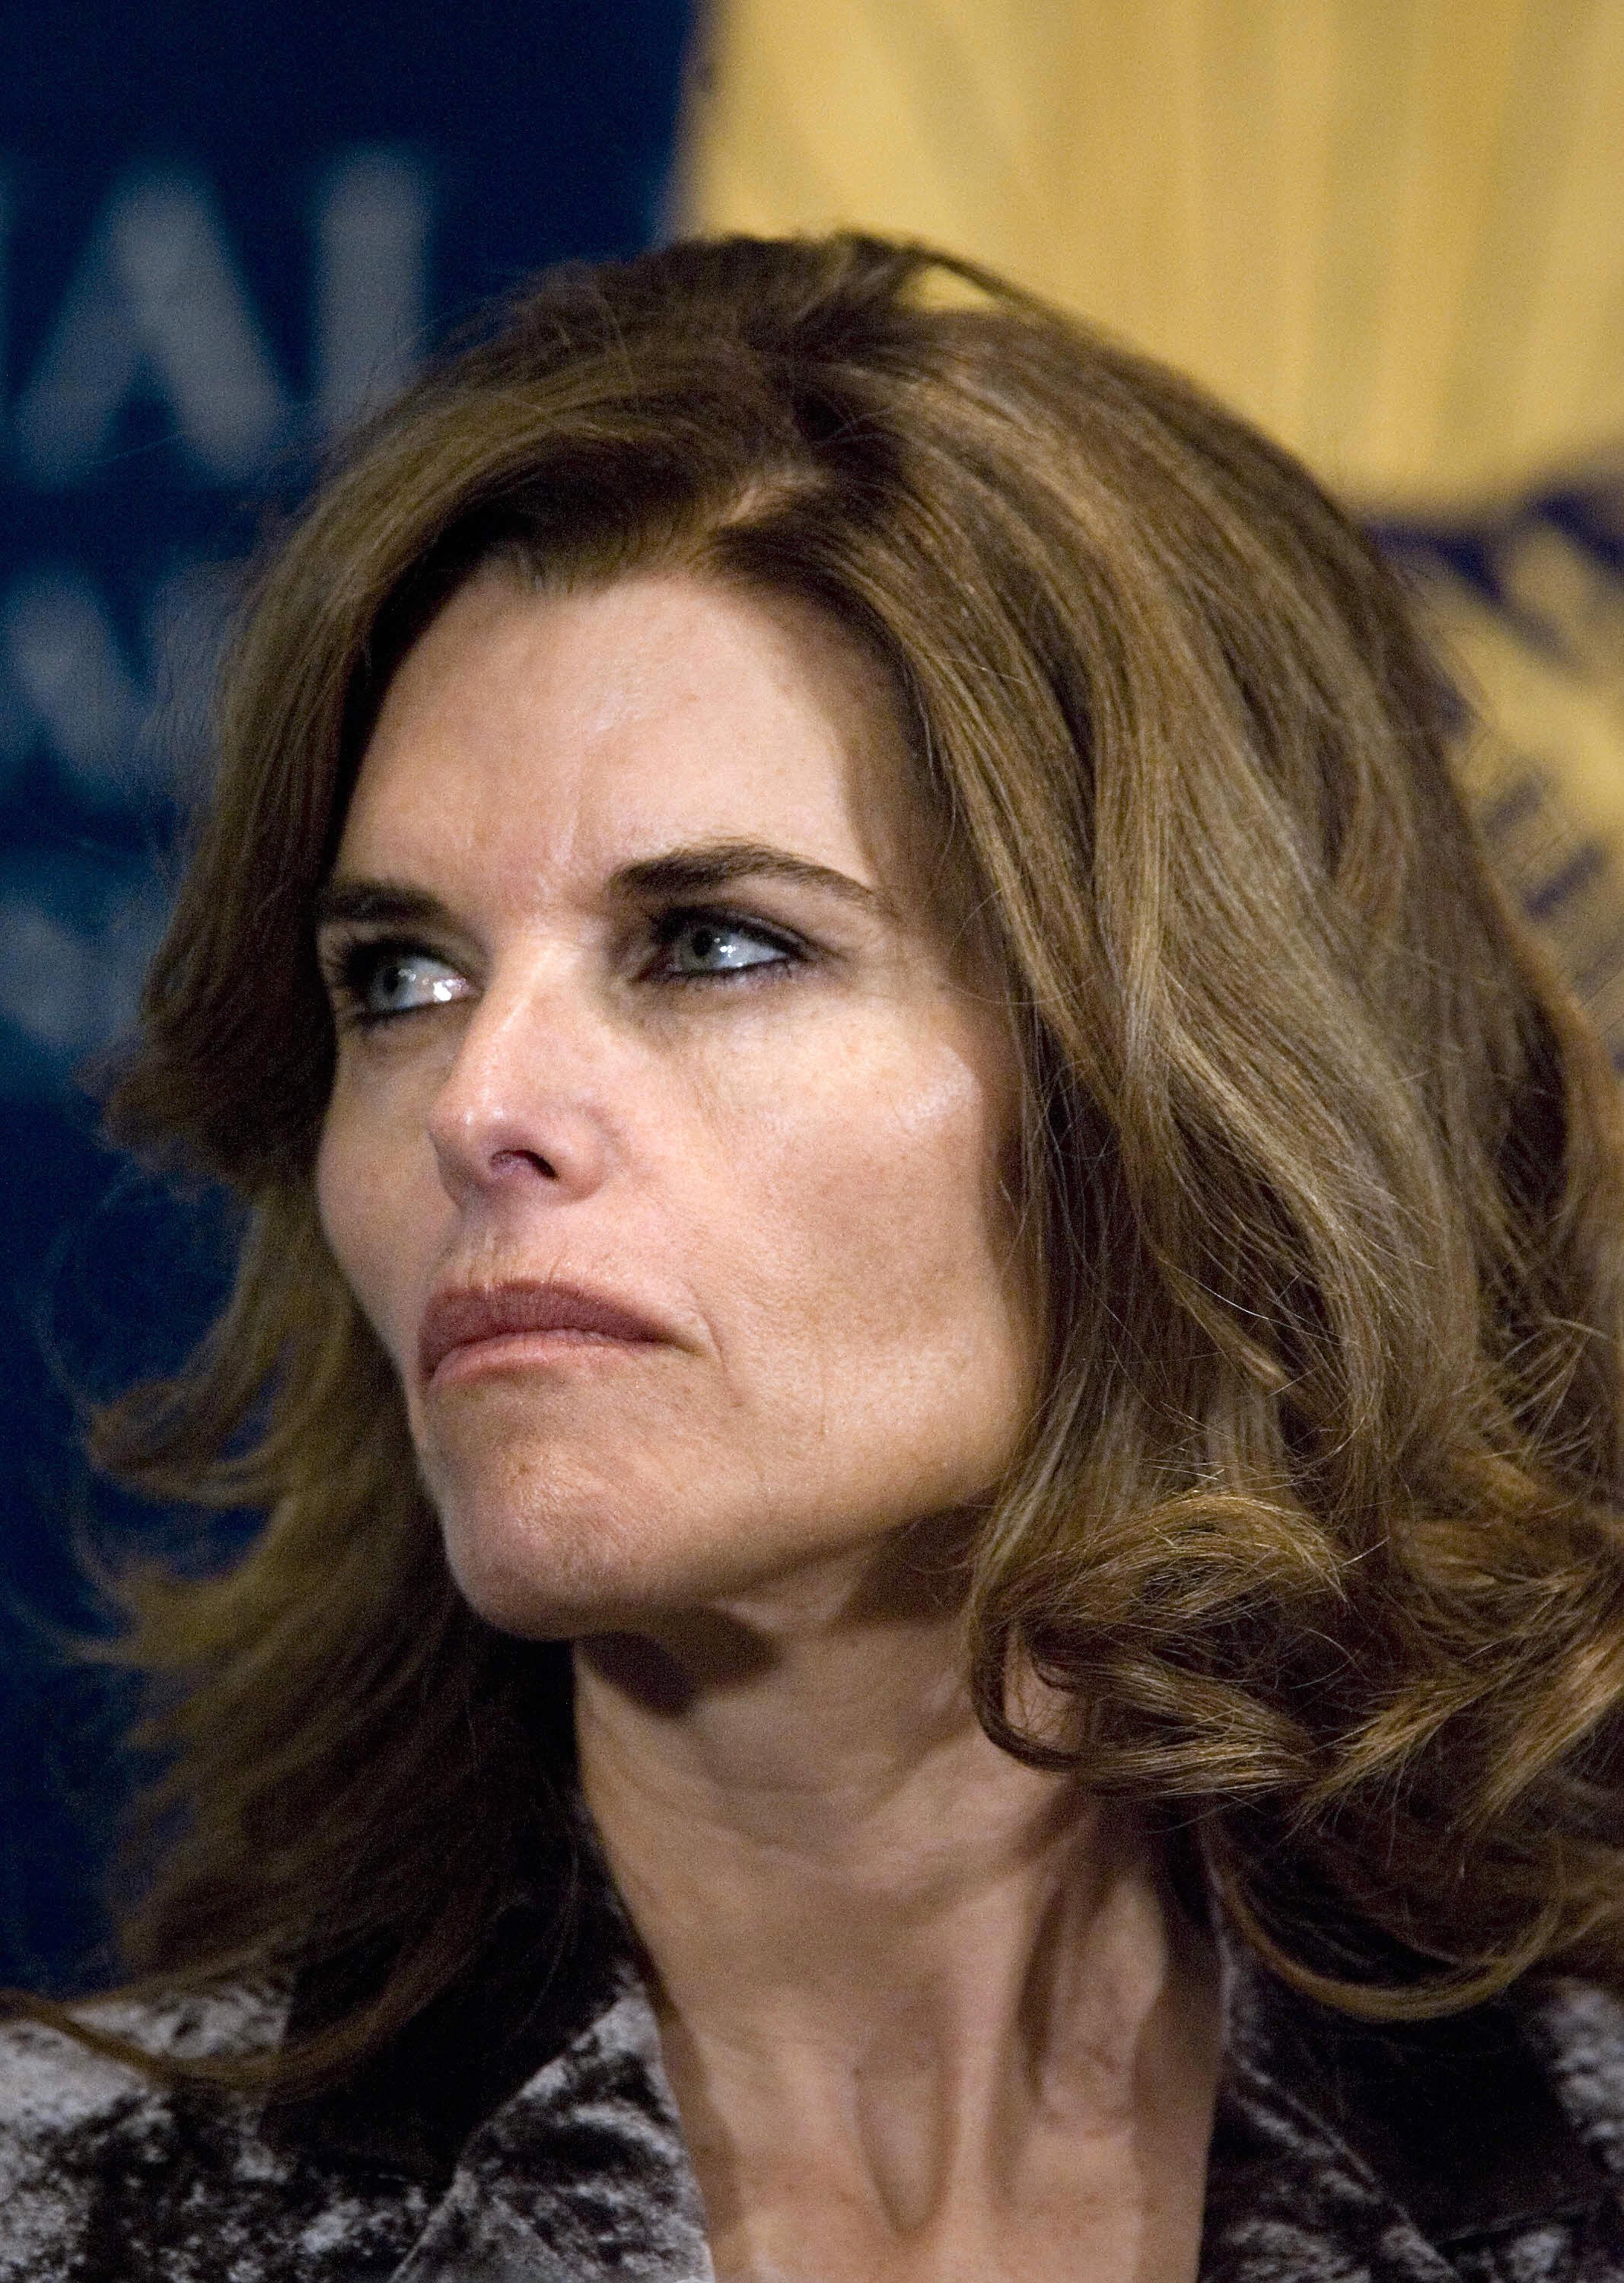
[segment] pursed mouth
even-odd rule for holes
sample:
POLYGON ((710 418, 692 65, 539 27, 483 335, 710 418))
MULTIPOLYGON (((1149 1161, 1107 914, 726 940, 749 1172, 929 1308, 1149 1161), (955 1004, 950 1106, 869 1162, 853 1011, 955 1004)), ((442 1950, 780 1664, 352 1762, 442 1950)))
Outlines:
POLYGON ((423 1382, 431 1381, 443 1362, 460 1350, 527 1335, 558 1334, 584 1344, 658 1344, 669 1337, 658 1323, 626 1305, 585 1289, 554 1283, 508 1283, 485 1288, 452 1288, 434 1295, 425 1312, 418 1343, 418 1369, 423 1382))

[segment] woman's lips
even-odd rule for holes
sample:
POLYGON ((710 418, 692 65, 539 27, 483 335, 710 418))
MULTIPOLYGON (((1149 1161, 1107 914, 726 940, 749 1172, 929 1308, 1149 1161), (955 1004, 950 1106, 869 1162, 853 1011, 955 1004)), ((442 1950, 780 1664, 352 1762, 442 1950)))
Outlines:
POLYGON ((495 1344, 527 1336, 558 1335, 560 1344, 642 1345, 662 1343, 669 1336, 657 1323, 604 1295, 565 1284, 514 1282, 487 1288, 451 1288, 433 1295, 426 1310, 419 1334, 418 1363, 420 1377, 426 1384, 446 1365, 475 1364, 482 1349, 496 1361, 495 1344))

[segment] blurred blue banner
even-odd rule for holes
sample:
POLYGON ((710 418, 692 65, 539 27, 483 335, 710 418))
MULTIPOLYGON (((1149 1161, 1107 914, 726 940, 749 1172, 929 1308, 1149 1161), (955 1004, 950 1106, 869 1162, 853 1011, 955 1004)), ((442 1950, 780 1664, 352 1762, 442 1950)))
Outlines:
POLYGON ((0 1575, 0 1981, 59 1982, 81 1971, 98 1933, 93 1872, 111 1799, 106 1743, 121 1709, 104 1684, 74 1673, 56 1638, 90 1616, 74 1529, 110 1510, 77 1458, 76 1402, 175 1359, 205 1320, 220 1287, 224 1234, 205 1205, 180 1210, 101 1150, 73 1074, 125 1027, 165 908, 176 826, 206 763, 209 688, 223 615, 267 505, 296 497, 323 440, 407 375, 434 335, 546 261, 632 251, 660 230, 689 11, 682 0, 464 0, 457 8, 363 0, 325 10, 202 0, 60 0, 49 11, 0 0, 6 70, 0 85, 0 1132, 11 1195, 0 1227, 0 1481, 6 1525, 0 1575))

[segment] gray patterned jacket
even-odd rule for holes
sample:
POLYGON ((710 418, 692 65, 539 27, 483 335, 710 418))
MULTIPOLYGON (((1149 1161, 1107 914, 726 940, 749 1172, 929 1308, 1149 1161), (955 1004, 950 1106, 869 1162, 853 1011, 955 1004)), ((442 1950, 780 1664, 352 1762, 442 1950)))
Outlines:
MULTIPOLYGON (((589 1874, 576 1893, 563 1948, 557 1910, 521 1894, 496 1928, 481 1963, 340 2092, 268 2110, 194 2090, 169 2091, 33 2024, 0 2030, 0 2283, 700 2283, 712 2276, 697 2187, 660 2061, 654 2017, 613 1898, 589 1874)), ((1230 1959, 1226 2055, 1210 2166, 1201 2271, 1206 2283, 1596 2283, 1624 2275, 1624 2006, 1584 1985, 1557 1985, 1520 2002, 1397 2033, 1365 2030, 1296 1998, 1253 1962, 1230 1959)), ((123 2025, 145 2043, 194 2053, 262 2044, 281 2033, 288 2001, 246 1991, 145 2009, 123 2025)), ((307 1988, 292 2003, 316 2016, 332 1994, 307 1988)))

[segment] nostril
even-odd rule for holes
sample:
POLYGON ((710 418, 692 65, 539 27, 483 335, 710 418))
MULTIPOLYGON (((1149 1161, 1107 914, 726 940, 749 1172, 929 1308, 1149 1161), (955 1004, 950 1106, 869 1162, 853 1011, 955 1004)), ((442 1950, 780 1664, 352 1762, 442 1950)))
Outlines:
POLYGON ((489 1161, 491 1173, 500 1175, 513 1173, 535 1172, 545 1179, 556 1180, 558 1177, 557 1167, 546 1157, 535 1151, 509 1149, 504 1149, 494 1152, 489 1161))

